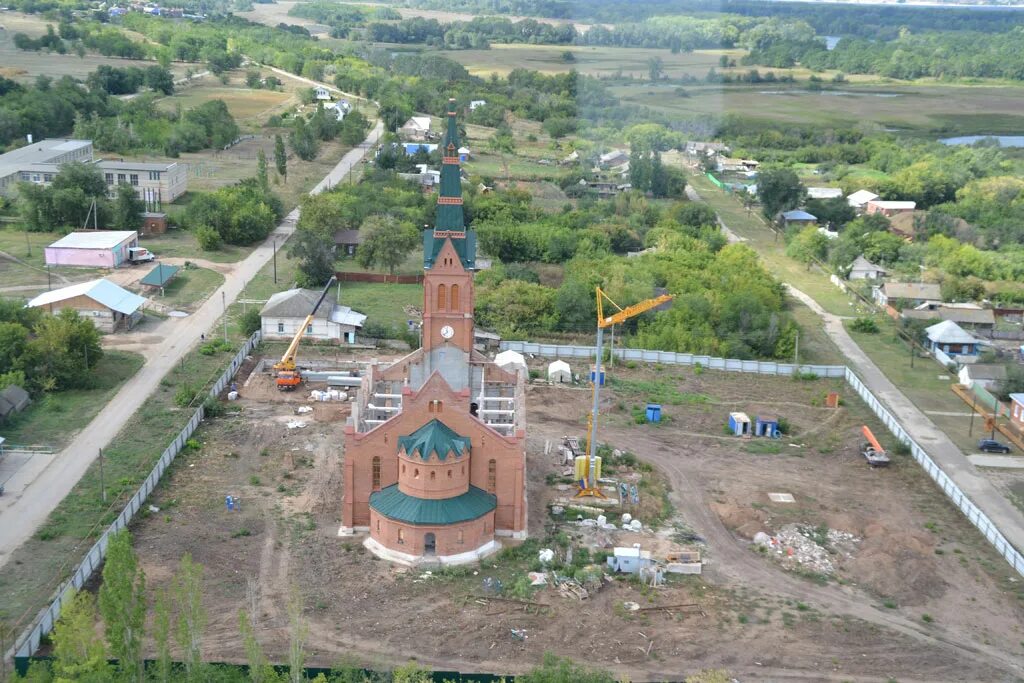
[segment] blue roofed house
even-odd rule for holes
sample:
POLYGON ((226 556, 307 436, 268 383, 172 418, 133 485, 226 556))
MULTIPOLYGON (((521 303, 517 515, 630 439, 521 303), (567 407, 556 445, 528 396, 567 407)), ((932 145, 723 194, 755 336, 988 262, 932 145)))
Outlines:
POLYGON ((781 221, 785 228, 796 227, 800 228, 817 225, 817 217, 803 210, 795 209, 781 213, 781 221))
POLYGON ((952 360, 956 360, 958 356, 977 356, 980 352, 981 341, 974 337, 954 322, 950 320, 945 320, 925 329, 929 350, 933 352, 939 360, 945 362, 945 356, 952 360))
POLYGON ((29 301, 27 306, 33 308, 42 308, 54 314, 66 308, 77 311, 81 317, 92 320, 97 329, 101 332, 112 333, 122 328, 131 329, 142 316, 141 308, 146 299, 105 279, 98 279, 46 292, 29 301))

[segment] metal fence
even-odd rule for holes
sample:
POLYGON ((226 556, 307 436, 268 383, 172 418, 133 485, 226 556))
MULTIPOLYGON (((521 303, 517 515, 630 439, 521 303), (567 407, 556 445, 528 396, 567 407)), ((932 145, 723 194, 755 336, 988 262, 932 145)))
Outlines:
MULTIPOLYGON (((200 404, 185 427, 165 450, 149 475, 125 506, 119 516, 104 532, 91 548, 75 570, 71 578, 57 590, 57 596, 15 643, 15 658, 29 657, 38 649, 41 639, 51 632, 60 615, 63 602, 86 583, 103 562, 110 536, 126 527, 139 511, 177 455, 202 421, 204 416, 204 408, 200 404)), ((256 331, 241 348, 232 360, 230 365, 211 388, 209 396, 216 397, 226 388, 247 356, 260 341, 262 332, 256 331)))
MULTIPOLYGON (((908 446, 913 457, 939 487, 1019 574, 1024 575, 1024 557, 1010 543, 995 525, 910 436, 894 416, 864 384, 851 369, 845 366, 800 365, 800 373, 812 373, 822 377, 843 377, 898 440, 908 446)), ((637 349, 620 348, 614 350, 615 358, 645 362, 686 365, 701 364, 705 368, 739 372, 791 376, 797 366, 782 363, 716 358, 698 355, 637 349)), ((562 358, 593 359, 595 347, 566 346, 515 341, 503 341, 500 348, 547 357, 562 358)))
MULTIPOLYGON (((769 361, 729 359, 700 355, 663 351, 626 348, 616 348, 613 352, 616 360, 693 366, 698 364, 708 369, 747 373, 788 376, 792 376, 794 372, 821 377, 840 378, 844 377, 847 370, 846 366, 818 365, 799 365, 769 361)), ((499 346, 503 350, 508 350, 548 357, 560 358, 593 359, 596 347, 588 347, 546 344, 517 341, 502 341, 499 346)))

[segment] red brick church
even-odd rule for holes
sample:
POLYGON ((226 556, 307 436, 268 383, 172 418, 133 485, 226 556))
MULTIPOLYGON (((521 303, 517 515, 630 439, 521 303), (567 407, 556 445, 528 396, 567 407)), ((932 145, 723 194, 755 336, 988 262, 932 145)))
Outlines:
POLYGON ((525 432, 524 375, 504 370, 474 349, 474 277, 477 235, 464 223, 455 106, 451 100, 448 113, 435 226, 424 231, 424 294, 422 347, 388 367, 373 365, 364 378, 345 430, 343 524, 339 535, 368 532, 364 546, 382 558, 408 564, 431 560, 451 564, 472 562, 500 548, 497 537, 525 538, 527 526, 525 479, 525 432))

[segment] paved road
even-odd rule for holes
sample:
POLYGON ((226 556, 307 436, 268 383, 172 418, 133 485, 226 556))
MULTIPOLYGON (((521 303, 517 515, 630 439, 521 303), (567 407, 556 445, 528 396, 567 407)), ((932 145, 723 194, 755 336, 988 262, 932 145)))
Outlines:
POLYGON ((826 331, 864 383, 886 406, 897 418, 904 428, 928 453, 936 463, 989 518, 1018 550, 1024 551, 1024 516, 970 462, 958 446, 943 432, 893 384, 860 348, 844 328, 841 317, 826 312, 813 298, 787 284, 791 294, 818 314, 824 322, 826 331))
MULTIPOLYGON (((161 378, 193 348, 203 333, 211 332, 222 316, 224 301, 230 304, 237 298, 246 284, 272 257, 274 240, 280 245, 293 233, 300 212, 296 208, 287 216, 270 237, 225 277, 225 282, 193 315, 175 320, 174 328, 148 355, 148 362, 74 439, 61 453, 47 456, 34 456, 5 483, 6 492, 0 499, 0 568, 8 561, 15 549, 28 539, 44 522, 49 514, 72 489, 98 455, 99 449, 107 446, 138 408, 157 387, 161 378)), ((379 139, 384 127, 379 122, 363 143, 349 152, 310 193, 315 194, 339 183, 379 139)))

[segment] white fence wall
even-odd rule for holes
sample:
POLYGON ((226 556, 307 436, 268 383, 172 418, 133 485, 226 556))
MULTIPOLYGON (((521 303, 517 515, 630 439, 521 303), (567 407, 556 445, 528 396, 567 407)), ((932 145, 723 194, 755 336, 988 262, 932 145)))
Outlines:
MULTIPOLYGON (((147 478, 125 506, 120 514, 95 543, 75 570, 70 580, 60 587, 54 600, 16 642, 14 650, 16 657, 28 657, 36 652, 43 637, 51 632, 60 615, 63 602, 70 598, 71 594, 82 587, 102 564, 110 536, 126 527, 148 498, 167 469, 203 420, 204 410, 200 404, 185 427, 165 450, 147 478)), ((246 357, 260 341, 262 334, 258 330, 246 342, 232 360, 230 365, 211 388, 209 396, 216 397, 226 388, 246 357)))
MULTIPOLYGON (((1014 548, 997 527, 910 436, 895 417, 870 391, 850 368, 843 366, 800 365, 799 372, 815 374, 822 377, 842 377, 860 396, 875 414, 899 441, 909 446, 912 456, 939 487, 1017 572, 1024 577, 1024 556, 1014 548)), ((796 366, 782 363, 728 359, 661 351, 621 348, 613 351, 617 359, 666 364, 693 365, 699 363, 705 368, 739 372, 792 376, 796 366)), ((511 350, 547 357, 561 358, 592 359, 595 353, 595 347, 566 346, 515 341, 502 341, 501 350, 511 350)))
MULTIPOLYGON (((747 373, 792 376, 797 369, 797 365, 770 361, 729 359, 700 355, 663 351, 626 348, 615 348, 614 353, 615 358, 624 361, 685 365, 691 366, 699 364, 709 369, 747 373)), ((587 347, 545 344, 517 341, 503 341, 500 345, 501 350, 510 350, 547 357, 560 358, 593 359, 596 347, 587 347)), ((799 365, 799 372, 824 377, 840 378, 845 376, 846 366, 816 365, 799 365)))

